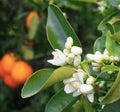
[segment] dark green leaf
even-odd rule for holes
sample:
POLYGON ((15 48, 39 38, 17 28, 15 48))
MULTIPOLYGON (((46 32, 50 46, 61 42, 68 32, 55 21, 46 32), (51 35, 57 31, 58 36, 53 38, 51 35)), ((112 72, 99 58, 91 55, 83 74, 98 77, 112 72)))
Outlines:
POLYGON ((52 97, 51 99, 48 103, 46 107, 45 112, 63 112, 63 110, 73 102, 74 102, 75 99, 76 101, 76 97, 74 97, 70 94, 66 94, 63 89, 61 90, 52 97))
POLYGON ((74 44, 74 45, 79 46, 81 46, 78 38, 72 28, 68 22, 59 8, 58 8, 54 5, 50 5, 48 9, 48 18, 46 28, 47 32, 47 36, 50 43, 53 48, 54 49, 58 49, 63 50, 64 48, 64 47, 67 37, 71 36, 73 38, 74 44))
POLYGON ((120 112, 120 100, 118 100, 118 101, 111 104, 107 105, 103 108, 102 112, 120 112))
POLYGON ((76 102, 75 106, 72 112, 86 112, 84 110, 84 106, 82 100, 81 100, 77 102, 76 102))
POLYGON ((109 90, 105 96, 103 100, 103 103, 112 103, 116 101, 120 98, 120 71, 117 76, 115 81, 112 86, 109 90))
POLYGON ((22 89, 21 97, 22 96, 24 98, 29 97, 39 92, 44 85, 45 83, 48 79, 54 70, 55 69, 43 69, 39 70, 34 73, 33 74, 25 83, 22 89))
POLYGON ((33 95, 41 91, 41 90, 45 89, 50 86, 56 83, 61 81, 66 78, 70 77, 74 72, 74 69, 72 67, 68 66, 65 66, 61 67, 55 70, 51 69, 42 69, 37 71, 27 80, 22 89, 22 96, 23 98, 32 96, 33 95))

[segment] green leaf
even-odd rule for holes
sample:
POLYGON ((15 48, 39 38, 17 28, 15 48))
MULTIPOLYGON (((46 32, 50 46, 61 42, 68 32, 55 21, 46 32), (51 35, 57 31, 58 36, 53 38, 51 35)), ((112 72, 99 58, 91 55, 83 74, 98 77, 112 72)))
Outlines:
POLYGON ((99 37, 95 42, 93 48, 94 52, 98 51, 103 52, 105 48, 105 39, 107 38, 103 37, 99 37))
POLYGON ((52 97, 46 106, 45 112, 63 112, 64 109, 68 107, 66 106, 68 106, 77 99, 75 98, 77 97, 73 97, 72 94, 66 94, 62 88, 61 90, 52 97))
POLYGON ((115 42, 116 41, 112 39, 112 34, 108 31, 106 39, 106 47, 108 51, 110 54, 110 55, 117 56, 119 57, 120 60, 120 46, 119 44, 115 42))
POLYGON ((117 76, 115 81, 112 86, 107 93, 104 98, 102 102, 105 103, 112 103, 116 101, 120 98, 120 70, 117 76))
POLYGON ((118 42, 120 42, 120 31, 117 32, 112 35, 112 39, 113 39, 118 42))
POLYGON ((98 30, 103 30, 106 24, 108 23, 112 25, 113 23, 113 22, 112 18, 116 16, 114 15, 117 15, 118 12, 115 12, 113 13, 102 20, 100 24, 98 26, 98 30), (111 20, 112 20, 112 21, 111 22, 111 20))
POLYGON ((120 69, 118 66, 112 65, 108 65, 104 66, 100 74, 110 71, 119 71, 120 69))
POLYGON ((76 102, 75 106, 72 112, 84 112, 84 108, 82 100, 81 100, 77 102, 76 102))
POLYGON ((22 89, 22 94, 20 95, 24 98, 29 97, 36 94, 37 93, 44 89, 45 89, 50 86, 56 83, 61 81, 66 78, 70 77, 74 72, 74 71, 73 67, 69 66, 64 66, 62 67, 61 67, 55 70, 51 69, 42 69, 37 71, 27 80, 22 89))
POLYGON ((81 46, 80 42, 77 36, 68 22, 61 11, 58 7, 54 5, 50 5, 48 8, 48 16, 47 23, 46 27, 47 35, 48 40, 51 45, 53 49, 58 49, 63 50, 64 48, 64 47, 67 37, 71 36, 73 38, 74 44, 74 45, 79 46, 81 46))
POLYGON ((103 108, 102 112, 120 112, 120 100, 118 100, 118 101, 111 104, 107 105, 103 108))
POLYGON ((45 83, 48 79, 54 70, 55 69, 43 69, 39 70, 33 73, 33 74, 25 83, 22 89, 21 97, 22 96, 24 98, 29 97, 33 95, 34 95, 39 92, 44 85, 45 83))
POLYGON ((94 107, 93 109, 92 105, 88 100, 86 96, 82 96, 84 97, 82 99, 85 111, 86 112, 95 112, 94 107))

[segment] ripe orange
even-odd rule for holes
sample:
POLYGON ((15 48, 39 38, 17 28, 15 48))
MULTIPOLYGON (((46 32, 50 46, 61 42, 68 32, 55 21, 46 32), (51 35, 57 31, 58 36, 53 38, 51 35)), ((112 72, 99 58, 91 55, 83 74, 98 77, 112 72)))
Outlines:
POLYGON ((4 82, 8 87, 15 88, 19 87, 19 84, 12 78, 10 74, 6 74, 4 78, 3 79, 4 82))
POLYGON ((13 66, 11 72, 11 76, 14 77, 12 78, 18 82, 18 83, 23 84, 29 76, 33 73, 33 69, 31 65, 24 61, 16 61, 13 66))
POLYGON ((1 65, 4 71, 5 71, 9 73, 11 72, 12 64, 13 66, 14 62, 18 59, 18 55, 17 57, 13 52, 8 53, 4 54, 1 60, 1 65))
POLYGON ((27 15, 25 23, 27 28, 30 28, 30 23, 34 16, 38 17, 39 21, 40 20, 38 15, 36 11, 32 11, 27 15))
POLYGON ((0 62, 0 77, 3 78, 4 77, 6 73, 3 68, 1 64, 1 60, 0 62))

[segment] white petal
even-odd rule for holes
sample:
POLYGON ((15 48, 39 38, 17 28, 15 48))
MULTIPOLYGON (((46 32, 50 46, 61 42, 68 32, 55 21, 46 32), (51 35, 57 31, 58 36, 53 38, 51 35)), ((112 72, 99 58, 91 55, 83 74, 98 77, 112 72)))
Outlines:
POLYGON ((72 85, 66 84, 64 88, 64 91, 67 93, 71 93, 75 91, 76 89, 71 86, 72 85))
POLYGON ((88 94, 87 97, 90 102, 94 102, 94 94, 92 93, 93 94, 88 94))
POLYGON ((92 54, 87 54, 86 57, 88 60, 94 60, 94 55, 92 54))
POLYGON ((74 96, 79 96, 81 94, 80 90, 78 90, 74 92, 73 95, 74 96))
POLYGON ((71 52, 76 55, 80 55, 82 53, 82 49, 80 47, 74 46, 71 48, 71 52))
POLYGON ((59 66, 66 64, 65 63, 65 61, 63 60, 58 60, 60 59, 56 60, 53 59, 46 61, 54 65, 59 66))
POLYGON ((91 85, 86 84, 82 84, 80 87, 81 92, 84 94, 88 94, 92 92, 93 90, 93 86, 91 85))
POLYGON ((75 56, 73 64, 75 68, 76 67, 79 66, 79 65, 81 61, 81 57, 78 55, 79 56, 75 56))

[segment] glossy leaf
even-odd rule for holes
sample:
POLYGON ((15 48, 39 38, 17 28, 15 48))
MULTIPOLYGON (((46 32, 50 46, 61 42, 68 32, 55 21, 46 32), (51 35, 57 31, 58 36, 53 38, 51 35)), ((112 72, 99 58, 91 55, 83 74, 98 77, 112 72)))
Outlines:
POLYGON ((109 90, 105 96, 103 100, 103 103, 112 103, 116 101, 120 98, 120 71, 117 76, 115 81, 112 86, 109 90))
POLYGON ((81 46, 79 40, 77 36, 68 22, 61 11, 58 7, 54 5, 50 5, 48 9, 48 16, 46 28, 48 40, 51 45, 53 49, 58 49, 63 50, 64 48, 64 47, 67 37, 71 36, 73 38, 74 44, 74 45, 79 46, 81 46))
POLYGON ((110 54, 110 55, 117 56, 119 57, 120 60, 120 46, 119 43, 116 43, 115 40, 112 39, 112 35, 109 31, 107 34, 106 41, 106 47, 108 51, 110 54))
POLYGON ((25 83, 22 89, 21 97, 22 96, 24 98, 29 97, 36 94, 37 93, 41 90, 41 87, 42 89, 45 83, 48 79, 54 70, 55 69, 42 69, 40 70, 39 70, 33 73, 33 74, 25 83))
POLYGON ((64 79, 69 77, 74 73, 74 69, 72 67, 68 66, 64 66, 62 67, 61 67, 55 70, 51 69, 43 69, 36 72, 28 79, 23 87, 22 92, 22 96, 23 98, 32 96, 33 95, 39 92, 44 89, 45 89, 50 86, 58 82, 59 82, 64 79))
POLYGON ((95 42, 93 48, 94 52, 99 51, 102 53, 104 51, 105 47, 105 39, 107 38, 103 37, 99 37, 95 42))
POLYGON ((114 23, 112 19, 116 14, 117 16, 117 12, 115 12, 113 13, 105 18, 105 20, 104 18, 98 26, 98 30, 103 30, 105 26, 107 23, 112 24, 114 23))
POLYGON ((61 90, 53 96, 46 106, 45 112, 63 112, 64 109, 68 107, 66 106, 68 106, 77 99, 75 98, 77 97, 73 97, 72 94, 66 94, 63 89, 61 90))

